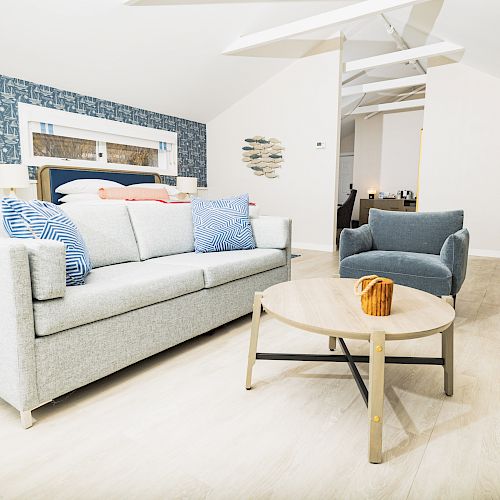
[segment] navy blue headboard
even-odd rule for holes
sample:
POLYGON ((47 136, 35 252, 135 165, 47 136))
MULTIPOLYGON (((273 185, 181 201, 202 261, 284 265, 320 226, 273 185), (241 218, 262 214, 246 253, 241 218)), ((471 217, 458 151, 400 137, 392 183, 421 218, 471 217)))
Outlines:
POLYGON ((78 179, 101 179, 114 181, 125 185, 129 185, 141 183, 156 183, 160 182, 160 178, 158 174, 149 173, 131 172, 104 170, 94 170, 74 168, 56 167, 47 166, 41 168, 38 176, 39 190, 39 198, 46 201, 50 201, 53 203, 58 203, 60 197, 64 196, 55 192, 55 189, 62 184, 78 179))

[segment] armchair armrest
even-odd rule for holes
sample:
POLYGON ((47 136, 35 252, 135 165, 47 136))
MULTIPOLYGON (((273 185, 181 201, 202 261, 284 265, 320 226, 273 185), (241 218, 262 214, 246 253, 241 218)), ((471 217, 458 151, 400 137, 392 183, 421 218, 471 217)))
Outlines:
POLYGON ((35 341, 31 282, 27 247, 21 241, 8 238, 0 238, 0 245, 0 361, 0 397, 21 411, 30 410, 39 404, 36 386, 35 341))
POLYGON ((440 252, 440 257, 443 263, 449 268, 452 273, 452 286, 451 295, 456 295, 460 289, 465 279, 467 267, 467 263, 469 243, 469 233, 467 229, 462 229, 450 235, 445 241, 440 252))
POLYGON ((340 236, 340 243, 339 247, 340 260, 342 260, 349 256, 368 251, 372 249, 373 241, 369 224, 367 224, 355 229, 343 229, 340 236))

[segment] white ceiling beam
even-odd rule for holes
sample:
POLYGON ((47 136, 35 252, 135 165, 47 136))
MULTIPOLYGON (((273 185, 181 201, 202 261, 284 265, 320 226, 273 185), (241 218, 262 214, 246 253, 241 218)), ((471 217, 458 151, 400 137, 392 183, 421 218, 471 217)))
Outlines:
POLYGON ((409 109, 422 107, 425 106, 425 99, 416 99, 412 100, 396 102, 379 104, 359 107, 350 113, 352 115, 356 115, 381 112, 388 111, 409 109))
POLYGON ((452 54, 464 50, 462 46, 449 42, 439 42, 432 44, 426 45, 413 48, 389 53, 357 60, 345 63, 344 68, 344 72, 358 71, 365 70, 376 67, 380 67, 429 57, 452 54))
POLYGON ((323 28, 362 19, 366 17, 408 6, 428 1, 430 0, 365 0, 358 3, 302 19, 275 27, 241 37, 230 45, 223 53, 226 54, 235 54, 244 51, 323 28))
POLYGON ((425 85, 428 76, 424 74, 420 75, 402 78, 386 80, 358 85, 348 86, 342 88, 342 97, 382 91, 414 86, 425 85))

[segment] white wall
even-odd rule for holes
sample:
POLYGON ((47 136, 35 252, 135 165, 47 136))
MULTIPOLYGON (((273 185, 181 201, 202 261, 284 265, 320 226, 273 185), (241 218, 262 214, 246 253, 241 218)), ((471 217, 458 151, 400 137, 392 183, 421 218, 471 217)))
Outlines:
POLYGON ((497 97, 500 93, 500 80, 462 64, 453 64, 445 66, 430 68, 428 73, 422 159, 420 178, 420 196, 419 209, 423 211, 465 209, 465 224, 471 233, 471 254, 500 257, 500 217, 497 206, 500 189, 500 101, 497 97))
POLYGON ((416 193, 418 181, 418 167, 420 156, 420 139, 423 122, 423 110, 417 110, 400 113, 388 113, 383 115, 383 129, 380 178, 380 189, 385 192, 395 193, 400 190, 411 190, 416 193))
POLYGON ((286 216, 293 219, 293 245, 298 248, 311 248, 332 251, 334 243, 339 128, 340 50, 308 57, 295 62, 229 108, 207 124, 208 185, 210 197, 228 196, 246 192, 260 207, 261 214, 286 216), (279 172, 279 178, 271 179, 257 176, 241 161, 244 139, 255 135, 279 138, 285 148, 283 165, 279 172), (325 141, 326 149, 316 149, 315 144, 317 140, 325 141))
POLYGON ((354 132, 350 134, 343 137, 341 137, 340 146, 340 153, 343 154, 349 154, 354 152, 354 142, 355 136, 354 132))
POLYGON ((367 120, 362 117, 358 117, 355 122, 355 136, 354 155, 353 182, 354 188, 358 190, 353 212, 353 219, 359 219, 359 199, 368 197, 367 191, 370 187, 374 187, 378 189, 380 181, 380 172, 382 148, 382 126, 383 114, 379 114, 367 120))
POLYGON ((420 154, 420 133, 423 123, 423 110, 418 110, 392 113, 381 113, 367 120, 362 117, 357 118, 355 124, 354 166, 354 187, 359 191, 352 218, 356 219, 359 215, 359 198, 368 198, 367 189, 373 187, 380 191, 388 192, 396 194, 400 190, 408 190, 417 191, 418 173, 418 166, 420 154))

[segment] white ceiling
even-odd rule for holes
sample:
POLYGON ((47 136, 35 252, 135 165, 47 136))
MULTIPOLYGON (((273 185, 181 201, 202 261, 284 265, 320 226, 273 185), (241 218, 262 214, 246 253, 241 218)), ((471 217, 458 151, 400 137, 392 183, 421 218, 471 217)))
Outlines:
MULTIPOLYGON (((242 2, 235 0, 214 4, 194 3, 184 0, 181 5, 125 6, 123 0, 7 0, 0 3, 0 45, 2 49, 0 60, 0 73, 168 114, 204 122, 208 121, 293 61, 288 59, 223 56, 222 51, 239 36, 357 2, 350 0, 242 2)), ((408 9, 392 12, 388 16, 411 47, 437 39, 444 39, 463 45, 466 49, 463 62, 500 77, 500 37, 496 36, 497 22, 500 18, 500 2, 495 0, 434 0, 408 9)), ((346 34, 345 59, 349 60, 395 50, 395 46, 380 17, 342 27, 346 34)), ((372 71, 352 84, 384 78, 414 75, 417 70, 412 66, 401 65, 372 71)))

